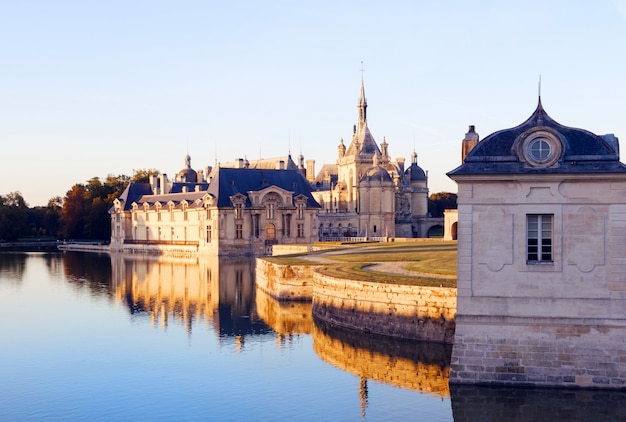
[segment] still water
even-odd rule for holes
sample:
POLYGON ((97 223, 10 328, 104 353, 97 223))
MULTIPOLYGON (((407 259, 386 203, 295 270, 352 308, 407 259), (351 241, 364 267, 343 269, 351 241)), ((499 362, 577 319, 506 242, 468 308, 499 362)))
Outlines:
POLYGON ((310 303, 280 304, 255 288, 253 260, 181 260, 69 253, 0 253, 0 421, 39 420, 323 420, 327 421, 392 420, 464 421, 529 420, 622 420, 626 394, 551 390, 513 390, 464 387, 448 388, 450 348, 442 345, 399 341, 331 328, 312 319, 310 303))

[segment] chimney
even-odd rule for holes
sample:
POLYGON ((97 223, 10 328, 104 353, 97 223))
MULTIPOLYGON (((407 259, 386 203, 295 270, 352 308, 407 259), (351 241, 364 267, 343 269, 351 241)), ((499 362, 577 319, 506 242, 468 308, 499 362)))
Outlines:
POLYGON ((306 160, 306 178, 309 182, 313 182, 315 179, 315 160, 314 160, 308 159, 310 160, 306 160))
POLYGON ((465 135, 465 137, 462 142, 462 163, 464 162, 466 157, 477 144, 479 141, 479 135, 475 131, 475 126, 470 124, 468 131, 465 135))

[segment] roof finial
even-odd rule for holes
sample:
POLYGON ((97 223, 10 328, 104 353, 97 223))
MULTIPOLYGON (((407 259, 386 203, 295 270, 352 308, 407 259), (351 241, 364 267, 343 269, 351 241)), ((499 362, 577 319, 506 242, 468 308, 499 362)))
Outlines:
POLYGON ((361 61, 361 66, 362 80, 363 82, 364 76, 364 71, 365 71, 364 67, 364 63, 365 62, 361 61))
POLYGON ((538 96, 540 102, 541 99, 541 74, 539 75, 538 88, 538 96))

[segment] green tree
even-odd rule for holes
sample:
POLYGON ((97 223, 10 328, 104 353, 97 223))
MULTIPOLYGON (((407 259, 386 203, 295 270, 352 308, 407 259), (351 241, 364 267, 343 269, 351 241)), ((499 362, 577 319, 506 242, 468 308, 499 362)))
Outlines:
POLYGON ((443 217, 444 211, 446 209, 457 209, 457 195, 453 193, 443 192, 438 193, 434 193, 429 196, 428 207, 429 214, 433 217, 443 217))
POLYGON ((130 178, 130 182, 137 183, 150 183, 150 176, 157 176, 160 174, 159 170, 153 169, 142 169, 138 170, 133 170, 134 175, 130 178))

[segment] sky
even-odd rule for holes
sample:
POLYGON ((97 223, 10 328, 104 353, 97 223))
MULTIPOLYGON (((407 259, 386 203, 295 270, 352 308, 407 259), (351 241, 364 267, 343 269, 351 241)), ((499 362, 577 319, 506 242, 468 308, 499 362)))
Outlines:
POLYGON ((45 205, 51 197, 63 196, 74 184, 109 175, 132 175, 134 170, 155 168, 172 176, 184 167, 187 151, 196 170, 242 157, 252 159, 301 154, 316 161, 316 169, 337 160, 337 146, 342 138, 348 146, 357 116, 357 102, 362 77, 368 104, 368 126, 379 146, 385 137, 392 158, 409 158, 415 149, 419 165, 428 172, 430 193, 458 190, 445 173, 460 165, 461 140, 471 124, 482 138, 496 131, 518 125, 528 118, 536 107, 541 77, 541 100, 546 111, 559 123, 626 139, 626 0, 428 1, 272 1, 129 0, 29 1, 0 0, 0 195, 19 190, 30 206, 45 205))

